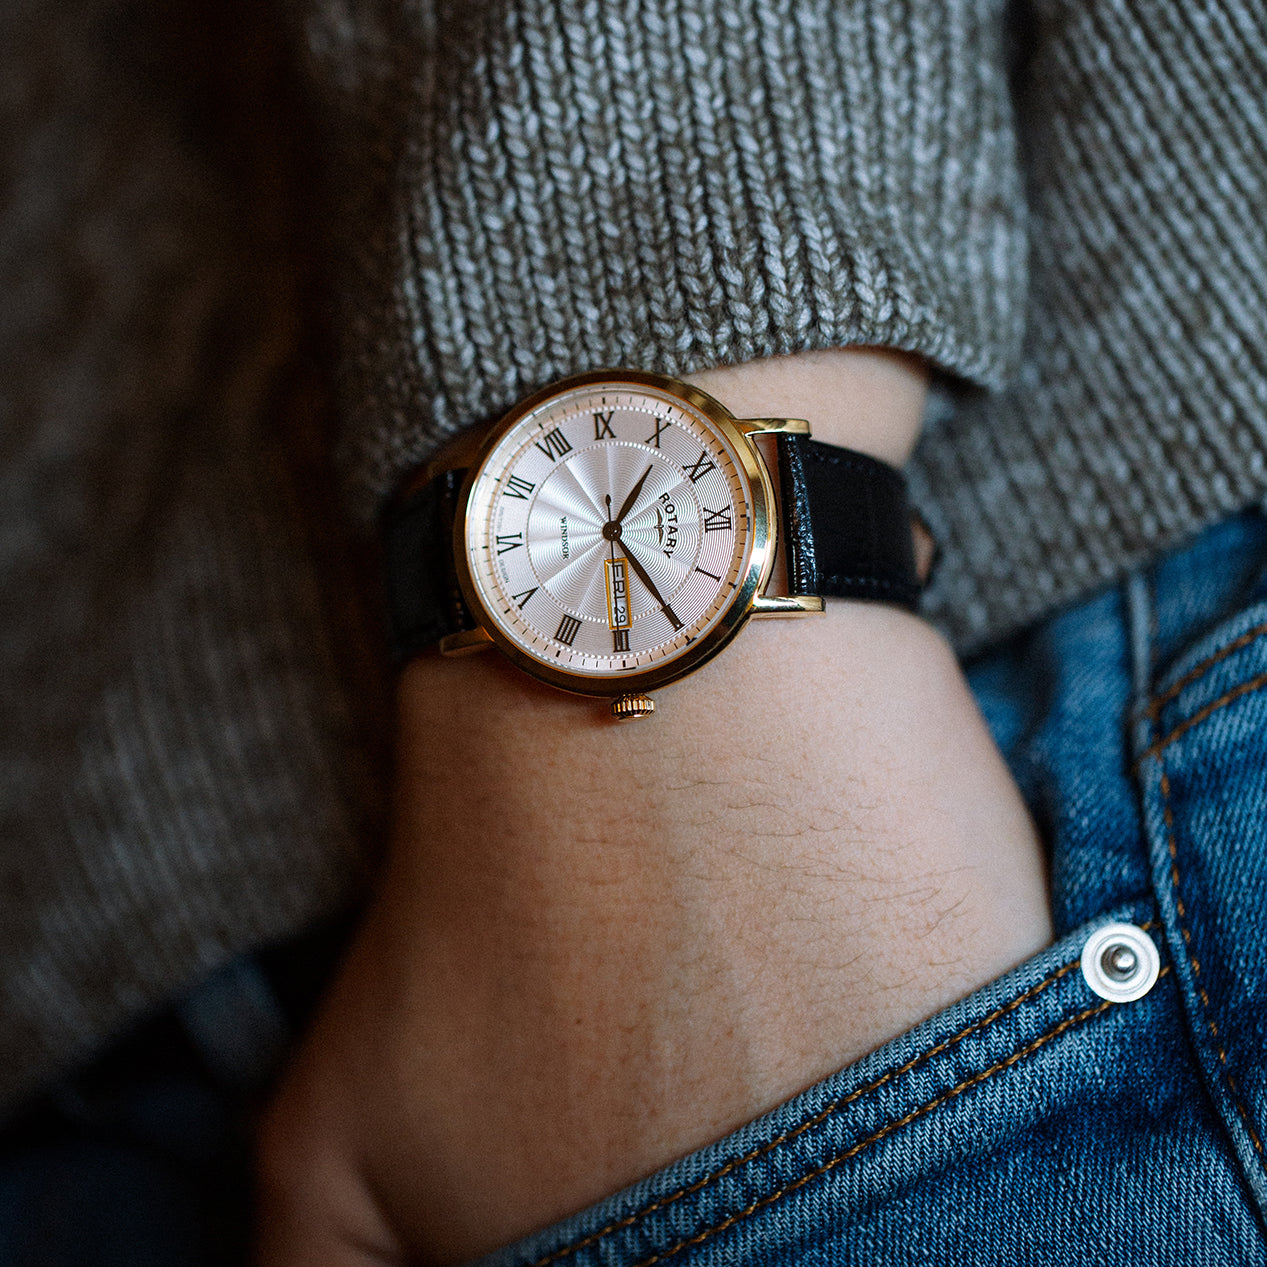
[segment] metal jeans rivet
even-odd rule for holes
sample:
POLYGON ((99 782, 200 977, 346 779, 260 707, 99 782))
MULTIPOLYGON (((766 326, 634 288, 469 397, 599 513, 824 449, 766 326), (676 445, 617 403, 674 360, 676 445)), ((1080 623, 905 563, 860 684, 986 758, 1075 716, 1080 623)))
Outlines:
POLYGON ((1160 957, 1155 943, 1142 929, 1130 924, 1114 923, 1097 928, 1084 943, 1081 959, 1081 969, 1087 984, 1099 997, 1115 1002, 1130 1002, 1146 996, 1159 977, 1160 957))
POLYGON ((1113 943, 1102 953, 1100 963, 1105 975, 1116 981, 1125 982, 1133 976, 1138 966, 1138 957, 1132 949, 1121 943, 1113 943))

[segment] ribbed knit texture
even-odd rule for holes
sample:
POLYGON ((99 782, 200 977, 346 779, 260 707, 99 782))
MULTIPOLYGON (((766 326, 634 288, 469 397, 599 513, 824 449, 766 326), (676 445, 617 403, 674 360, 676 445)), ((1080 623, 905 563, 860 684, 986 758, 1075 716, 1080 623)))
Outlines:
POLYGON ((1030 194, 1031 298, 1023 368, 1004 392, 965 399, 949 423, 928 433, 913 468, 915 492, 942 543, 944 563, 926 609, 968 650, 997 639, 1267 493, 1267 9, 1261 4, 1185 0, 1090 3, 1041 3, 1018 107, 1030 194))
MULTIPOLYGON (((341 7, 317 4, 310 17, 319 80, 347 87, 349 64, 378 66, 377 126, 403 159, 383 175, 380 253, 362 250, 347 295, 346 462, 363 505, 373 507, 449 432, 496 415, 522 393, 571 370, 621 363, 678 372, 805 348, 874 343, 922 352, 956 384, 954 419, 929 431, 911 469, 916 498, 942 541, 944 562, 925 609, 968 651, 1117 576, 1158 549, 1263 495, 1267 391, 1261 347, 1267 282, 1265 11, 1247 2, 1054 2, 1010 9, 1008 30, 999 5, 676 0, 499 2, 461 5, 403 39, 380 19, 378 39, 350 45, 351 30, 375 30, 372 4, 351 28, 341 7), (1029 306, 1020 234, 1028 229, 1029 306), (1020 179, 1030 200, 1027 224, 1017 203, 1020 179)), ((361 87, 332 95, 346 121, 366 99, 361 87)))
POLYGON ((0 184, 0 437, 0 585, 4 612, 0 642, 0 1116, 25 1094, 236 954, 289 933, 347 903, 370 855, 378 796, 355 720, 357 679, 334 643, 350 623, 328 604, 321 573, 351 594, 338 554, 307 530, 285 445, 286 418, 296 412, 297 294, 292 271, 257 196, 243 199, 208 144, 216 132, 168 30, 157 31, 152 7, 102 0, 17 1, 0 18, 0 184))
POLYGON ((439 6, 434 25, 401 37, 370 6, 350 30, 343 5, 318 5, 307 32, 345 147, 372 155, 385 140, 399 156, 377 197, 380 220, 363 233, 364 183, 337 180, 359 203, 337 218, 354 230, 343 328, 352 335, 344 393, 350 474, 362 506, 371 509, 447 434, 500 413, 521 395, 560 375, 604 365, 630 365, 673 373, 811 348, 866 342, 917 351, 967 379, 998 386, 1014 365, 1020 342, 1024 269, 1023 214, 1003 55, 1002 2, 969 0, 933 6, 893 2, 846 5, 833 0, 465 0, 439 6), (381 115, 366 129, 360 80, 347 74, 347 61, 390 43, 381 115))

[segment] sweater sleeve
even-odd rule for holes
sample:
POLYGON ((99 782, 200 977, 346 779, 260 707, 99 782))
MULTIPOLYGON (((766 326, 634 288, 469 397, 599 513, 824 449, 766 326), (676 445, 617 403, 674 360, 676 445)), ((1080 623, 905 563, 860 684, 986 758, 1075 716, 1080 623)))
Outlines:
POLYGON ((1106 4, 1045 0, 1035 5, 1017 102, 1030 203, 1030 295, 1021 368, 1004 391, 967 397, 945 425, 928 430, 912 468, 914 490, 943 547, 943 562, 927 608, 967 651, 990 643, 1095 588, 1115 581, 1183 538, 1267 496, 1267 360, 1262 339, 1267 296, 1267 10, 1242 0, 1201 3, 1161 0, 1106 4))
POLYGON ((282 59, 280 34, 210 23, 191 6, 157 10, 97 0, 0 6, 0 174, 0 433, 0 996, 0 1121, 41 1087, 238 954, 289 935, 347 904, 362 885, 382 831, 385 712, 373 658, 377 645, 355 603, 358 571, 326 487, 320 382, 313 382, 286 154, 278 138, 281 91, 264 92, 282 59), (242 77, 242 134, 222 88, 235 69, 242 77), (261 125, 256 100, 276 112, 261 125), (192 69, 183 38, 203 60, 192 69))
POLYGON ((368 4, 349 22, 345 6, 322 0, 311 9, 307 38, 313 70, 331 108, 340 156, 333 165, 342 253, 344 460, 359 505, 370 513, 444 436, 503 412, 516 398, 561 375, 610 364, 678 373, 820 347, 884 345, 921 354, 954 376, 993 387, 1005 379, 1019 348, 1024 287, 1024 218, 1004 60, 1002 2, 971 0, 928 6, 893 0, 748 0, 724 5, 708 0, 474 0, 426 6, 417 18, 368 4))

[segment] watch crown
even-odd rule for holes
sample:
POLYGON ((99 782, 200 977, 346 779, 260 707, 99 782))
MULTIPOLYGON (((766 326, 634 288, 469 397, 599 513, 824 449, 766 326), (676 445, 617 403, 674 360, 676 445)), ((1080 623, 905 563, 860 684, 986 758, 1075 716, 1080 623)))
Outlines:
POLYGON ((625 721, 645 717, 655 713, 655 702, 651 697, 641 694, 627 694, 618 697, 611 702, 611 716, 618 721, 625 721))

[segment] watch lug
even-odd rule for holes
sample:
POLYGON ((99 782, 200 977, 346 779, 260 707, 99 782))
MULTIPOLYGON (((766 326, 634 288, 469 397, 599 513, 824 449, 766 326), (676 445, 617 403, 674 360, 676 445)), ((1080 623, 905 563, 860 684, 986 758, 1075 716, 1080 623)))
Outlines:
POLYGON ((765 595, 754 599, 750 614, 755 617, 792 617, 819 614, 825 612, 825 603, 823 597, 811 595, 773 596, 765 595))
POLYGON ((735 422, 740 430, 750 435, 757 434, 786 434, 811 436, 810 422, 802 419, 782 418, 766 418, 764 419, 740 419, 735 422))
POLYGON ((492 638, 481 626, 470 630, 465 630, 447 635, 439 641, 439 651, 442 656, 453 658, 480 652, 494 645, 492 638))

